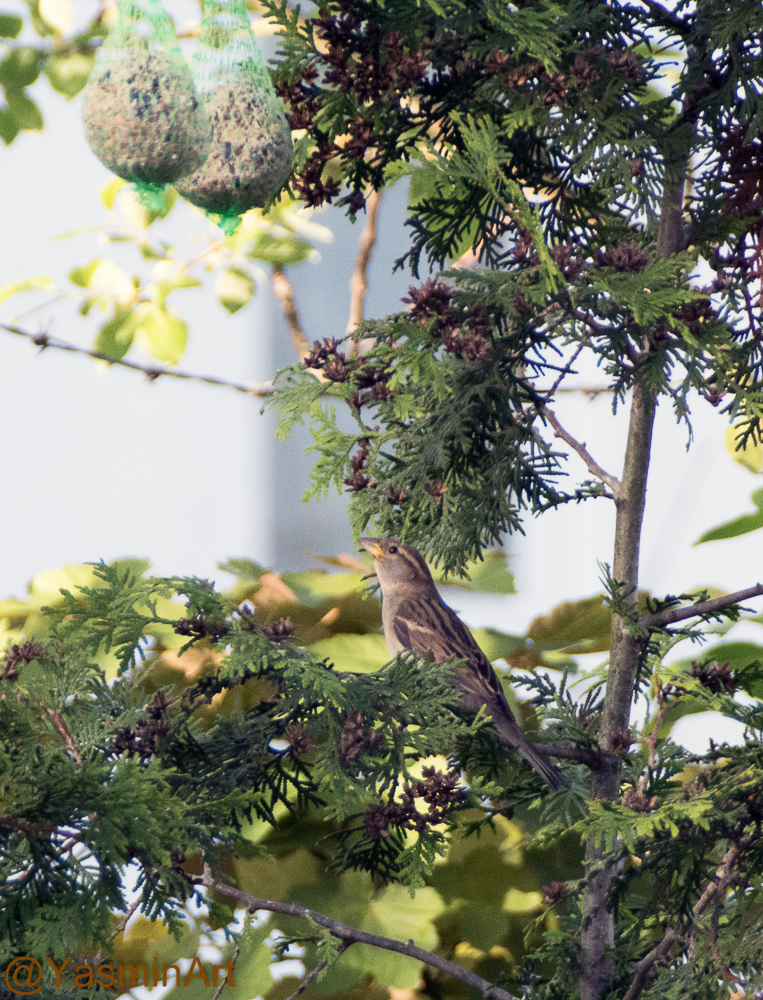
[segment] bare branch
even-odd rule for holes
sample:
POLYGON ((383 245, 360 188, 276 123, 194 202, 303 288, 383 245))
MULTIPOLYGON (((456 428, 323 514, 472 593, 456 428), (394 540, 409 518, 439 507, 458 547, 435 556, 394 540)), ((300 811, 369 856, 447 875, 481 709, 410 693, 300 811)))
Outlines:
POLYGON ((97 966, 100 962, 103 956, 105 945, 111 943, 117 935, 125 930, 127 924, 142 902, 142 897, 138 897, 128 908, 126 912, 118 922, 112 933, 108 937, 104 945, 97 951, 92 960, 92 965, 97 966))
MULTIPOLYGON (((303 978, 294 991, 287 996, 284 1000, 295 1000, 320 973, 325 969, 327 964, 325 961, 321 961, 303 978)), ((353 942, 348 942, 342 941, 337 949, 337 957, 349 948, 353 942)), ((213 997, 214 1000, 218 999, 213 997)))
MULTIPOLYGON (((661 941, 653 948, 633 967, 634 977, 623 1000, 638 1000, 652 973, 654 965, 666 958, 672 946, 680 937, 678 932, 671 928, 666 931, 661 941)), ((727 889, 740 854, 740 848, 735 842, 728 849, 713 878, 693 908, 692 915, 696 920, 714 899, 721 901, 727 889)))
POLYGON ((273 265, 272 270, 273 285, 274 291, 281 304, 284 315, 291 335, 293 346, 299 357, 302 362, 310 350, 310 345, 302 328, 298 309, 291 284, 286 276, 284 269, 281 265, 273 265))
POLYGON ((226 884, 215 880, 206 864, 202 884, 236 900, 250 911, 264 910, 309 919, 330 931, 333 935, 349 945, 358 942, 406 955, 442 971, 478 990, 485 1000, 519 1000, 515 996, 483 979, 474 973, 438 955, 415 946, 412 940, 405 942, 365 932, 295 903, 288 903, 258 898, 226 884))
POLYGON ((102 352, 85 348, 50 336, 46 333, 35 334, 15 326, 0 323, 0 329, 30 341, 42 351, 48 348, 81 355, 113 365, 141 372, 152 382, 162 377, 167 377, 228 388, 258 398, 264 398, 274 395, 276 390, 271 383, 239 383, 220 378, 195 374, 156 366, 142 365, 138 363, 114 358, 102 352))
MULTIPOLYGON (((351 294, 349 315, 346 331, 346 335, 351 335, 360 325, 363 319, 364 311, 364 302, 368 287, 367 272, 371 257, 376 241, 378 215, 382 192, 375 190, 368 195, 366 202, 367 221, 359 239, 359 249, 356 261, 355 269, 349 284, 351 294)), ((359 344, 353 344, 352 357, 357 354, 359 344)))
POLYGON ((620 481, 615 477, 609 474, 596 463, 586 448, 585 443, 580 443, 575 439, 563 428, 555 415, 549 408, 544 406, 541 411, 542 415, 553 428, 555 436, 565 441, 582 459, 591 473, 611 489, 614 499, 618 497, 621 486, 620 481))
MULTIPOLYGON (((219 1000, 224 988, 228 981, 228 973, 226 969, 224 977, 221 977, 221 982, 211 1000, 219 1000)), ((240 953, 240 946, 237 946, 232 955, 229 961, 229 968, 233 969, 240 953)))
POLYGON ((759 583, 746 589, 717 598, 697 603, 687 607, 670 609, 640 618, 638 624, 645 627, 661 627, 693 617, 710 615, 730 607, 750 598, 763 595, 763 584, 759 583))

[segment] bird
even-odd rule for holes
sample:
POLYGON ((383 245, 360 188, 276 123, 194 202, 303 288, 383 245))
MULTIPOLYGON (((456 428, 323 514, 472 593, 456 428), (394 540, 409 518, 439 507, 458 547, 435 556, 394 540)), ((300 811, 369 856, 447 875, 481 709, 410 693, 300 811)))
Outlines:
POLYGON ((422 656, 429 652, 437 663, 443 663, 453 656, 465 662, 454 671, 460 693, 459 706, 475 714, 483 705, 501 741, 517 749, 553 791, 570 786, 562 774, 527 737, 515 718, 494 669, 466 626, 440 596, 425 561, 417 549, 392 538, 360 537, 360 544, 373 556, 375 572, 381 588, 383 632, 391 656, 408 649, 422 656))

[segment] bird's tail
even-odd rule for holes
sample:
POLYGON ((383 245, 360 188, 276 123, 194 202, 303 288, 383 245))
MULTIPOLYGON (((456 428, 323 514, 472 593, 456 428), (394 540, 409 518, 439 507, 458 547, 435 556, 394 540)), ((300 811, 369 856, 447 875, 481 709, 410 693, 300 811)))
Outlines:
POLYGON ((540 747, 529 740, 512 717, 511 721, 513 725, 502 725, 504 719, 500 716, 492 718, 499 736, 505 743, 518 749, 522 755, 533 768, 544 780, 552 791, 569 788, 570 784, 559 769, 550 762, 540 747))

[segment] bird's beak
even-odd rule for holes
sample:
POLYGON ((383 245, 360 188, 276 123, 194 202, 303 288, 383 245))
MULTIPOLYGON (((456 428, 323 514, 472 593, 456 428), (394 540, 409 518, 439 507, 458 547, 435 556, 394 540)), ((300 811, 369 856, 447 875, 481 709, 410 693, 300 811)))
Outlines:
POLYGON ((368 537, 361 537, 359 540, 361 545, 368 551, 371 553, 374 559, 381 559, 384 554, 383 550, 379 543, 379 539, 368 537))

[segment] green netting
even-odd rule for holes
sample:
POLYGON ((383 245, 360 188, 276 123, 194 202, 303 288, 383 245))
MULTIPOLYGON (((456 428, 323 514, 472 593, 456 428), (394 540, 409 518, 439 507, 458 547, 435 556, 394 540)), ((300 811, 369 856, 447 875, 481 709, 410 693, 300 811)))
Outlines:
POLYGON ((163 184, 173 182, 202 165, 210 148, 211 132, 209 121, 197 97, 189 67, 177 44, 173 23, 158 0, 118 0, 116 23, 100 48, 85 90, 83 113, 86 137, 93 151, 108 168, 122 178, 136 182, 144 200, 150 203, 160 196, 163 184))
POLYGON ((190 202, 221 218, 220 223, 227 232, 235 228, 237 216, 253 207, 263 205, 288 178, 292 156, 291 134, 281 101, 277 96, 251 29, 244 0, 205 0, 201 34, 192 65, 194 82, 212 126, 212 148, 203 166, 176 185, 178 192, 190 202))

